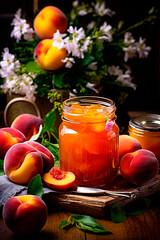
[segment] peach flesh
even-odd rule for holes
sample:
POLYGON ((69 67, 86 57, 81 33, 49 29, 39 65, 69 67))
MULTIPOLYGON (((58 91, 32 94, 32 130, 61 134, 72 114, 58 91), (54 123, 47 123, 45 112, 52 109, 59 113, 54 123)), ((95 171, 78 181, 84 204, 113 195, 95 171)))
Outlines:
POLYGON ((68 171, 63 171, 59 169, 53 168, 47 173, 43 174, 43 176, 42 177, 46 185, 53 189, 58 190, 66 190, 72 187, 72 186, 75 181, 75 175, 72 173, 68 171))

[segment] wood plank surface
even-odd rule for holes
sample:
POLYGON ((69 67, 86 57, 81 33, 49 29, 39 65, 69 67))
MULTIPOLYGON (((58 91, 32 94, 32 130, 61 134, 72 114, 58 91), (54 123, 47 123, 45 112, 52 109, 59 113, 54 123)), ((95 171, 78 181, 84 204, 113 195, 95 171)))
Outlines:
MULTIPOLYGON (((88 196, 75 194, 59 193, 61 194, 49 193, 51 194, 44 195, 44 199, 50 209, 60 209, 65 211, 69 211, 82 214, 86 214, 97 217, 101 218, 105 217, 108 212, 113 205, 114 203, 118 202, 123 206, 132 201, 134 200, 129 198, 105 195, 103 196, 88 196)), ((130 191, 136 194, 136 198, 140 198, 149 196, 159 191, 160 191, 160 176, 159 174, 153 182, 152 182, 139 187, 134 186, 129 184, 124 181, 121 176, 118 176, 117 178, 112 185, 108 186, 108 188, 106 189, 117 191, 130 191)))

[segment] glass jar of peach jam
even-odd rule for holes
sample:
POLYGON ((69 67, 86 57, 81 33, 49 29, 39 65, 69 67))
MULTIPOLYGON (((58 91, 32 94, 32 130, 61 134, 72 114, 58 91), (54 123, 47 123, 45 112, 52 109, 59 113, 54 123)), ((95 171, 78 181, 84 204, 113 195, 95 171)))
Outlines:
POLYGON ((116 118, 115 112, 116 108, 114 103, 112 100, 100 97, 83 96, 85 97, 79 97, 71 98, 63 102, 63 115, 62 117, 63 121, 59 128, 60 161, 60 168, 66 171, 70 171, 74 173, 76 177, 76 184, 82 186, 97 186, 106 185, 111 182, 117 176, 119 167, 119 155, 118 151, 119 135, 119 129, 115 122, 116 118))
POLYGON ((129 121, 129 125, 128 129, 129 135, 137 139, 141 144, 142 148, 152 151, 156 156, 159 161, 160 161, 160 115, 156 114, 144 114, 146 115, 141 115, 133 118, 129 121))

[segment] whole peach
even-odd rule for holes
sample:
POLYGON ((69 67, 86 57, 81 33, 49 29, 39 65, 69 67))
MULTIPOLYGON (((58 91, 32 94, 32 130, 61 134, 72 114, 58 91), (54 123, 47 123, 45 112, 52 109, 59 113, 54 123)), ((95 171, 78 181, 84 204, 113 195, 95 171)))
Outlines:
POLYGON ((142 149, 132 153, 128 153, 123 156, 120 163, 120 169, 122 177, 128 182, 137 185, 143 185, 154 180, 157 175, 159 171, 159 162, 156 157, 155 154, 148 150, 142 149))
POLYGON ((119 159, 121 160, 122 157, 127 153, 136 151, 142 148, 140 142, 136 139, 128 135, 122 134, 124 135, 120 135, 119 138, 119 159))
POLYGON ((17 144, 12 146, 7 152, 4 159, 4 171, 5 173, 12 182, 19 184, 28 184, 31 179, 38 174, 42 175, 43 169, 43 162, 42 155, 37 150, 25 143, 19 143, 17 144))
POLYGON ((32 195, 23 195, 21 196, 17 196, 9 198, 5 203, 3 209, 3 219, 7 227, 13 232, 19 234, 26 234, 40 231, 42 229, 46 222, 48 214, 47 207, 43 200, 40 197, 32 195))
POLYGON ((57 31, 57 29, 62 33, 66 31, 67 25, 67 18, 63 12, 58 8, 53 6, 46 6, 41 10, 35 18, 34 21, 34 29, 36 33, 40 39, 45 39, 49 38, 49 39, 53 38, 53 34, 57 31))
POLYGON ((23 133, 16 129, 12 129, 12 128, 7 127, 5 128, 1 128, 0 131, 0 159, 3 159, 6 153, 10 147, 18 143, 20 143, 26 141, 26 139, 23 133))
POLYGON ((67 54, 66 50, 65 48, 59 49, 57 47, 53 46, 53 40, 51 39, 43 39, 36 47, 34 53, 34 57, 36 62, 42 69, 49 70, 56 70, 64 66, 64 63, 61 61, 66 58, 67 54))
POLYGON ((25 143, 32 147, 40 153, 42 157, 43 161, 43 172, 48 172, 54 165, 54 158, 50 151, 44 146, 41 144, 35 141, 26 141, 25 143))
POLYGON ((44 122, 43 119, 32 114, 22 114, 18 116, 14 119, 14 120, 11 125, 11 128, 17 129, 23 133, 25 135, 26 139, 27 140, 28 140, 34 135, 38 133, 40 125, 43 125, 44 122))

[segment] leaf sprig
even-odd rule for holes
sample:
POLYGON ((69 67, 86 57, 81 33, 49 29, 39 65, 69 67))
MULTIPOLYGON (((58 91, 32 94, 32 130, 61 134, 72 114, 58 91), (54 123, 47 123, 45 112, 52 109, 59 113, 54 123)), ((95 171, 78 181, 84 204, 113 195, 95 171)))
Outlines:
POLYGON ((62 229, 67 229, 74 226, 83 231, 94 234, 104 234, 108 235, 112 234, 112 232, 105 230, 101 224, 100 224, 96 221, 90 216, 84 215, 73 215, 69 217, 68 220, 64 220, 60 223, 59 228, 62 229))

